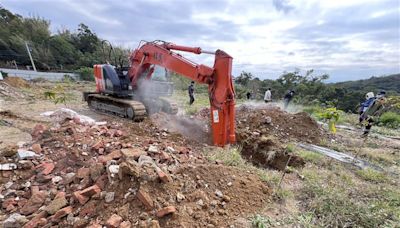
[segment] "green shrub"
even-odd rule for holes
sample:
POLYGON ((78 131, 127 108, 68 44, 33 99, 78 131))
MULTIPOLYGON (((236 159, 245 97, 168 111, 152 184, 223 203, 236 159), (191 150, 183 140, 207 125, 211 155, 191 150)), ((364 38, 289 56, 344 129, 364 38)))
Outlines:
POLYGON ((382 115, 379 120, 379 124, 387 127, 394 128, 399 128, 400 126, 400 114, 393 112, 387 112, 383 114, 382 115))
POLYGON ((93 68, 87 67, 83 67, 79 69, 78 68, 77 73, 81 74, 80 75, 80 79, 84 81, 93 81, 95 80, 94 76, 94 72, 93 68))

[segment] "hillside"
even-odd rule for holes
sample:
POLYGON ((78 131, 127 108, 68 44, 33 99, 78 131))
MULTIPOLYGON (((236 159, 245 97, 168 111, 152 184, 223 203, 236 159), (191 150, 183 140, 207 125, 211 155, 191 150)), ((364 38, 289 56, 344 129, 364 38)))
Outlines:
POLYGON ((393 74, 393 75, 377 77, 373 77, 364 80, 350 81, 341 82, 332 84, 332 85, 352 91, 357 91, 361 92, 374 91, 384 90, 388 92, 389 93, 395 93, 399 94, 400 92, 400 74, 393 74))

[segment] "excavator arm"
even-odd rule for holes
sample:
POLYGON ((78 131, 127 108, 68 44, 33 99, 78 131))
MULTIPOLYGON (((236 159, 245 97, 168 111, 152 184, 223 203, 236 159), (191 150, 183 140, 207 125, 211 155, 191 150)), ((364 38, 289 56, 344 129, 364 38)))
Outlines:
POLYGON ((231 143, 235 143, 236 139, 235 134, 235 105, 234 90, 231 73, 232 65, 232 57, 220 49, 214 52, 204 51, 198 47, 186 47, 164 42, 146 42, 138 48, 131 54, 130 59, 131 66, 128 74, 133 88, 137 88, 139 79, 143 77, 150 80, 153 70, 152 65, 157 65, 179 74, 199 83, 207 84, 209 93, 211 117, 211 124, 213 135, 213 141, 215 145, 222 146, 231 143), (187 59, 172 50, 176 50, 198 54, 205 53, 215 55, 214 67, 210 67, 202 64, 197 64, 187 59))

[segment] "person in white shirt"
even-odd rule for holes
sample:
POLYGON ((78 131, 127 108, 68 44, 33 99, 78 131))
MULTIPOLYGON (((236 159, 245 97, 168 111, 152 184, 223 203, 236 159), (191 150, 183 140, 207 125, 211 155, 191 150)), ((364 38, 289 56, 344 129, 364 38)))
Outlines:
POLYGON ((265 103, 271 102, 272 101, 271 94, 271 88, 268 88, 268 89, 265 93, 264 99, 265 103))

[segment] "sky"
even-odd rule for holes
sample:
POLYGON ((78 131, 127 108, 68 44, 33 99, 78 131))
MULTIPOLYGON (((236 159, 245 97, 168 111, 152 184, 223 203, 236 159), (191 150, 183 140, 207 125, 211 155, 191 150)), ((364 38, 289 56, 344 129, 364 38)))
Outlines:
MULTIPOLYGON (((135 49, 141 40, 163 40, 181 45, 192 46, 199 46, 206 50, 223 50, 233 57, 233 75, 238 75, 245 70, 262 79, 275 79, 285 71, 314 69, 317 74, 326 73, 330 75, 330 82, 360 79, 396 73, 400 73, 400 0, 394 0, 123 0, 0 0, 0 4, 7 9, 24 16, 39 16, 51 21, 51 29, 53 33, 66 28, 74 31, 80 23, 84 23, 102 39, 107 39, 115 45, 135 49)), ((182 54, 186 57, 200 63, 212 66, 214 57, 209 55, 182 54)))

